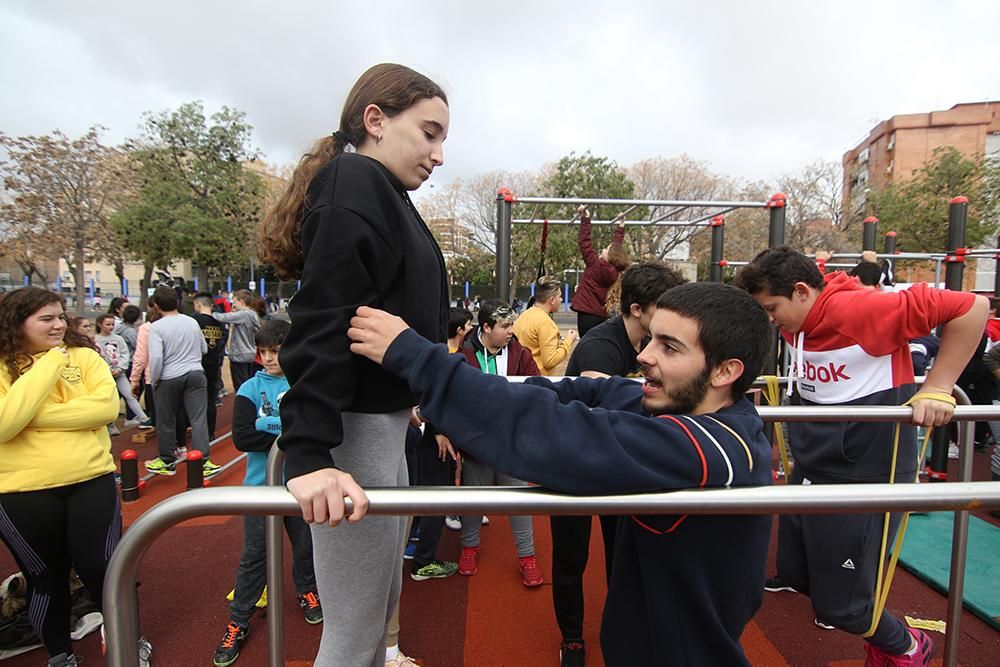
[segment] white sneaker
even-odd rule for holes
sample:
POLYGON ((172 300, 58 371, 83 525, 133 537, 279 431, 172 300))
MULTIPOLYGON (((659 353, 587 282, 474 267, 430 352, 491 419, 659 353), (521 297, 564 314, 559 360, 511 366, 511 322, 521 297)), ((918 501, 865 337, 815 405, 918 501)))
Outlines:
POLYGON ((948 458, 954 460, 959 459, 960 453, 960 449, 957 444, 953 443, 949 443, 948 458))
POLYGON ((455 531, 461 530, 461 522, 460 518, 456 515, 447 515, 445 519, 445 524, 448 529, 455 531))
POLYGON ((127 429, 137 427, 144 423, 147 419, 134 418, 125 421, 123 426, 127 429))

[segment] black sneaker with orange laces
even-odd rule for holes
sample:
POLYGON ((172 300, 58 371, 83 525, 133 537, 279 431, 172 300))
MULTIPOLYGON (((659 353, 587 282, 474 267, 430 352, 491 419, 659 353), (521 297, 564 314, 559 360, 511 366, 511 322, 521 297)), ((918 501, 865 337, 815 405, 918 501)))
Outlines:
POLYGON ((227 627, 226 632, 220 644, 217 648, 214 655, 213 664, 217 667, 227 667, 235 663, 240 654, 240 648, 243 642, 246 638, 249 630, 248 626, 242 626, 235 622, 230 622, 227 627))
POLYGON ((314 625, 323 622, 323 613, 317 593, 314 591, 310 591, 302 595, 298 596, 298 601, 299 605, 303 610, 304 617, 307 623, 314 625))

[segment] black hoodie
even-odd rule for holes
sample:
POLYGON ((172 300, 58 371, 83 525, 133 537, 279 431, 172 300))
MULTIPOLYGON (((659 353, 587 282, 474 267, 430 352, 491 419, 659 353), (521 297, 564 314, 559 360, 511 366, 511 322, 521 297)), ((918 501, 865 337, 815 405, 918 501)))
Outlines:
POLYGON ((292 327, 280 351, 280 363, 292 387, 281 402, 282 434, 278 446, 287 454, 286 475, 291 478, 334 465, 331 448, 340 445, 343 437, 342 412, 385 413, 416 405, 416 399, 402 380, 382 370, 379 366, 350 352, 347 330, 358 306, 369 305, 398 315, 430 341, 445 342, 448 316, 448 290, 444 262, 439 248, 399 181, 378 161, 352 152, 338 155, 320 170, 309 187, 301 237, 304 257, 301 285, 288 307, 292 327))

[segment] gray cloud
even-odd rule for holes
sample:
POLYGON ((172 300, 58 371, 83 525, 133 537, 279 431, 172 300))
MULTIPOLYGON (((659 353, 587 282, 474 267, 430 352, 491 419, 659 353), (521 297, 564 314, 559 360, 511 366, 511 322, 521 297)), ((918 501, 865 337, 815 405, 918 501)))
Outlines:
POLYGON ((500 4, 464 2, 201 2, 145 3, 110 1, 95 3, 10 0, 0 8, 0 84, 5 94, 0 129, 12 134, 43 133, 56 128, 79 134, 94 122, 108 126, 111 141, 134 135, 142 111, 165 109, 191 99, 203 99, 210 110, 224 103, 245 111, 255 128, 255 139, 271 161, 290 162, 316 138, 336 128, 343 97, 360 72, 375 62, 399 61, 429 74, 449 90, 453 126, 437 183, 494 169, 532 169, 572 151, 592 150, 627 165, 645 157, 689 153, 720 172, 748 179, 772 178, 817 158, 837 159, 879 121, 894 114, 942 109, 959 102, 1000 99, 1000 66, 993 50, 1000 7, 992 2, 799 3, 787 2, 509 2, 500 4))

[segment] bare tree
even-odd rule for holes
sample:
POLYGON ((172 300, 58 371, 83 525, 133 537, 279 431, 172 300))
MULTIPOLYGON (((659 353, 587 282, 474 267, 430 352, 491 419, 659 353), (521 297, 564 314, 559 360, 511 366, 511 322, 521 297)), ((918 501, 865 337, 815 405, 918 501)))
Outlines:
MULTIPOLYGON (((705 162, 698 161, 685 154, 672 158, 658 157, 641 161, 627 170, 629 178, 636 184, 636 196, 641 199, 697 201, 731 200, 737 188, 732 179, 713 173, 705 162)), ((629 233, 635 256, 659 259, 663 259, 675 248, 690 241, 704 231, 704 227, 692 226, 651 226, 645 228, 639 233, 629 233)), ((709 213, 713 209, 690 208, 669 215, 668 219, 675 221, 690 221, 709 213)), ((659 220, 672 211, 656 208, 648 212, 648 220, 659 220)))
POLYGON ((817 160, 794 172, 786 174, 778 180, 776 188, 787 196, 786 241, 790 246, 807 251, 818 249, 844 250, 860 247, 859 239, 851 239, 849 235, 858 231, 857 222, 843 215, 841 209, 842 181, 842 167, 838 162, 817 160))
POLYGON ((107 218, 122 190, 123 175, 118 168, 117 149, 103 145, 100 141, 100 126, 94 126, 80 138, 72 139, 57 130, 50 135, 13 137, 0 133, 0 144, 7 152, 7 159, 0 163, 6 190, 12 194, 16 211, 14 216, 22 230, 36 230, 52 248, 53 254, 66 260, 74 277, 77 312, 82 312, 84 300, 84 264, 99 254, 99 245, 111 236, 107 223, 107 218))

